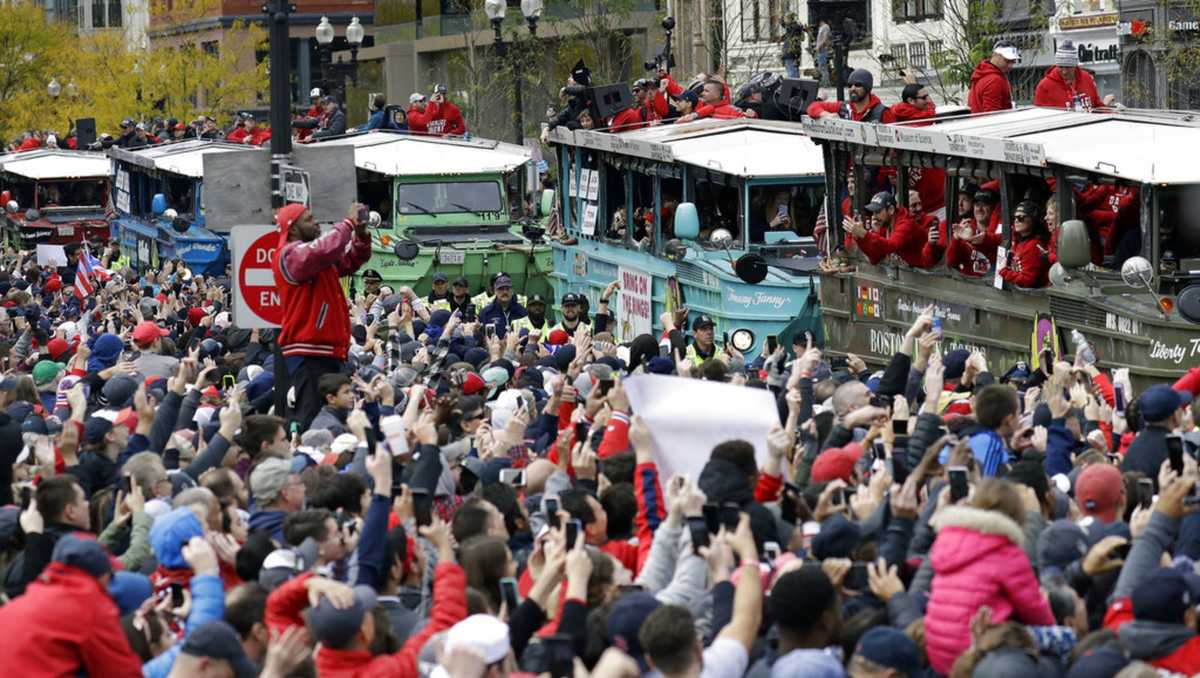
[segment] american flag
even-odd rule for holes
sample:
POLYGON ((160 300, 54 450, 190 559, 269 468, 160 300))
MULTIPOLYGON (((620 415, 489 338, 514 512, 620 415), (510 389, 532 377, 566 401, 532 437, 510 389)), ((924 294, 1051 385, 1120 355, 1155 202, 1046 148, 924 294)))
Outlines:
POLYGON ((94 257, 85 246, 78 259, 77 269, 75 279, 75 295, 81 300, 93 293, 95 288, 93 281, 103 283, 109 280, 112 275, 112 271, 103 267, 101 262, 94 257))

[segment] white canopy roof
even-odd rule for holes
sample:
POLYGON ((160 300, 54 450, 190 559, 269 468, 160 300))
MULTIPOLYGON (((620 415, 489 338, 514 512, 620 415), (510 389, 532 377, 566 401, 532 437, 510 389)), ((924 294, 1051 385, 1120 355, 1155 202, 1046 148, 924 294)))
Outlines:
POLYGON ((0 157, 0 170, 12 174, 34 180, 73 179, 102 179, 111 176, 111 162, 104 154, 82 151, 60 150, 42 150, 0 157))
POLYGON ((163 144, 130 150, 114 149, 113 156, 121 160, 128 160, 141 166, 198 179, 203 178, 203 156, 210 153, 222 153, 251 150, 255 147, 210 140, 189 140, 183 142, 163 144))
POLYGON ((486 174, 491 173, 507 173, 529 162, 532 156, 530 150, 513 144, 484 139, 461 140, 382 131, 373 131, 367 133, 343 137, 323 142, 319 145, 347 145, 355 147, 355 167, 389 176, 486 174))
POLYGON ((666 124, 618 134, 608 132, 555 130, 554 139, 559 142, 615 153, 644 157, 663 162, 675 162, 704 168, 746 178, 774 178, 821 175, 825 172, 821 148, 805 135, 798 124, 786 122, 736 119, 732 120, 710 120, 679 124, 666 124))
POLYGON ((830 118, 805 121, 804 127, 812 136, 856 143, 966 157, 973 157, 1038 166, 1061 166, 1142 183, 1181 184, 1200 183, 1200 170, 1186 149, 1200 148, 1200 122, 1188 115, 1162 111, 1108 111, 1088 113, 1033 107, 949 119, 925 126, 905 124, 883 126, 830 118))

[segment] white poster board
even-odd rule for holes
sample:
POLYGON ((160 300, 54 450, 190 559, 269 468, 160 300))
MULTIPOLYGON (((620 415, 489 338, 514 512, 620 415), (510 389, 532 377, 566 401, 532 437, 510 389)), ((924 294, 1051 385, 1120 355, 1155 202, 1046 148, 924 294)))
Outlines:
POLYGON ((598 206, 594 203, 588 202, 585 207, 581 228, 581 232, 585 235, 594 236, 596 230, 596 226, 598 215, 598 206))
POLYGON ((67 266, 67 259, 63 245, 42 244, 36 245, 36 257, 38 266, 58 266, 63 267, 67 266))
POLYGON ((753 446, 757 463, 761 467, 767 460, 766 434, 779 423, 778 410, 772 394, 767 389, 753 389, 717 382, 671 376, 648 374, 630 377, 623 382, 633 410, 648 426, 654 445, 654 458, 664 483, 673 473, 682 473, 696 482, 715 445, 730 440, 745 440, 753 446))
POLYGON ((642 334, 651 334, 653 319, 652 279, 649 274, 633 268, 619 267, 618 276, 621 285, 616 304, 617 335, 621 341, 627 342, 642 334))

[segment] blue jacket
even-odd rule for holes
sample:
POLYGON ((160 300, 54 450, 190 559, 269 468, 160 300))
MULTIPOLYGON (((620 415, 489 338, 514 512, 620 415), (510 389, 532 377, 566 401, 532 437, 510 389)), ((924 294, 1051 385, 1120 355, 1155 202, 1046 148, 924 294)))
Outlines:
POLYGON ((224 592, 222 578, 214 575, 194 575, 189 583, 192 597, 192 609, 187 619, 185 636, 161 655, 143 665, 143 677, 148 678, 165 678, 170 674, 175 660, 182 648, 187 637, 192 631, 209 622, 222 620, 224 608, 224 592))
POLYGON ((284 521, 288 514, 284 511, 259 510, 252 513, 248 522, 249 527, 251 531, 263 529, 267 530, 277 542, 284 543, 282 529, 284 521))
POLYGON ((524 307, 520 305, 514 296, 509 302, 507 311, 502 308, 498 300, 494 300, 479 313, 478 320, 481 325, 494 323, 496 328, 496 336, 503 339, 514 321, 528 317, 528 313, 524 307))
POLYGON ((1068 474, 1073 470, 1072 452, 1076 445, 1076 439, 1066 427, 1064 418, 1053 419, 1048 429, 1045 463, 1046 472, 1049 477, 1060 473, 1068 474))

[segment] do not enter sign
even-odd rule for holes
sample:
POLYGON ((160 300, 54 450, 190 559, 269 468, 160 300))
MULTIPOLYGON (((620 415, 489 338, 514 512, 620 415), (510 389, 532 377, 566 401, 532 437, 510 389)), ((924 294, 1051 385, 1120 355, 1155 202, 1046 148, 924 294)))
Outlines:
POLYGON ((276 328, 281 325, 283 309, 271 262, 278 242, 278 231, 274 226, 256 225, 252 226, 236 226, 231 229, 231 247, 233 251, 233 269, 235 273, 233 316, 234 324, 242 329, 265 328, 276 328))

